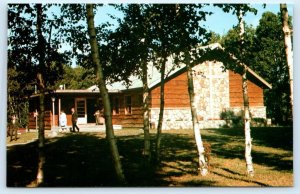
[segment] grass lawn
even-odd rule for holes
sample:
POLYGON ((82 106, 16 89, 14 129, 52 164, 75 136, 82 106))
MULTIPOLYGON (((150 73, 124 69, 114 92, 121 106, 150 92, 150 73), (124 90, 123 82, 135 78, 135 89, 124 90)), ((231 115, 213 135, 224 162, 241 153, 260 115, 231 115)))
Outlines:
MULTIPOLYGON (((171 186, 203 186, 208 187, 231 186, 256 186, 260 187, 277 186, 293 186, 293 129, 287 128, 252 128, 253 147, 252 153, 255 175, 252 179, 246 176, 246 168, 244 158, 244 134, 243 129, 202 129, 202 139, 211 144, 210 173, 204 177, 198 175, 197 167, 197 153, 192 130, 171 130, 163 131, 162 146, 162 160, 160 164, 146 164, 142 154, 144 142, 143 141, 143 130, 124 129, 116 131, 117 141, 125 175, 129 186, 156 186, 160 187, 171 186)), ((54 138, 47 138, 46 149, 46 161, 44 170, 46 187, 86 187, 117 186, 108 146, 104 133, 67 133, 54 138)), ((20 145, 11 145, 7 147, 7 187, 25 187, 35 179, 37 164, 37 141, 20 145)), ((151 132, 152 146, 154 149, 155 131, 151 132)), ((24 138, 21 134, 20 139, 24 138)))

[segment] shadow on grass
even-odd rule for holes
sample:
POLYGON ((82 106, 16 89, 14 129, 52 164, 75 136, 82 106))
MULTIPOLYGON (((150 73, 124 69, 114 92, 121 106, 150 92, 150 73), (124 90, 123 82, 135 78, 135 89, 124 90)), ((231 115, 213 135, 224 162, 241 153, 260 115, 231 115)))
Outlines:
MULTIPOLYGON (((106 139, 95 136, 96 134, 80 133, 78 134, 68 134, 62 137, 54 138, 47 141, 45 149, 46 158, 46 162, 44 166, 44 187, 102 187, 119 186, 114 171, 113 163, 110 155, 109 146, 106 139)), ((128 186, 157 186, 164 185, 164 181, 156 180, 155 171, 155 166, 150 164, 145 163, 142 155, 143 145, 143 137, 139 135, 135 136, 129 136, 118 138, 117 142, 125 175, 128 182, 128 186)), ((38 155, 37 146, 37 142, 18 146, 12 146, 7 149, 7 187, 25 187, 35 179, 38 155)))
MULTIPOLYGON (((49 139, 46 144, 46 162, 44 168, 45 181, 44 187, 102 187, 119 186, 114 172, 113 163, 110 155, 109 146, 105 138, 99 137, 92 133, 78 133, 76 134, 66 134, 65 136, 49 139)), ((142 154, 144 144, 143 135, 117 136, 117 142, 125 175, 129 186, 156 186, 160 187, 173 185, 190 186, 213 186, 218 184, 214 181, 208 180, 193 180, 183 181, 179 184, 175 183, 170 177, 198 176, 197 153, 193 136, 190 134, 172 134, 165 132, 162 138, 161 164, 150 163, 146 163, 142 154)), ((7 147, 7 186, 12 187, 24 187, 35 179, 38 154, 37 153, 37 142, 24 145, 7 147)), ((217 130, 211 131, 214 135, 209 134, 204 135, 203 139, 212 144, 212 153, 215 157, 230 158, 239 158, 243 159, 244 155, 243 150, 243 146, 237 146, 225 149, 223 146, 232 141, 241 141, 239 134, 235 135, 232 131, 218 131, 217 130)), ((259 153, 253 153, 254 163, 263 164, 281 170, 292 170, 292 161, 281 161, 281 157, 273 154, 259 153)), ((239 176, 243 176, 230 169, 222 169, 227 172, 239 176)), ((151 136, 152 148, 154 148, 154 141, 155 137, 153 133, 151 136)), ((256 184, 263 186, 268 186, 258 182, 256 184)), ((214 167, 221 169, 222 165, 214 167)), ((225 178, 229 178, 225 175, 219 174, 225 178)), ((242 177, 240 181, 244 181, 242 177)))
MULTIPOLYGON (((280 154, 272 153, 265 151, 261 148, 263 152, 252 150, 252 154, 253 162, 259 164, 271 167, 275 170, 282 171, 293 171, 293 160, 285 158, 292 157, 293 145, 293 129, 288 127, 284 128, 283 127, 279 128, 271 127, 273 128, 252 128, 251 133, 253 140, 253 145, 258 146, 266 147, 270 147, 287 151, 286 155, 281 153, 280 154)), ((239 128, 232 129, 205 129, 210 133, 203 135, 203 139, 211 143, 212 145, 212 151, 217 157, 228 158, 235 158, 244 159, 244 133, 243 129, 239 128), (229 143, 235 143, 231 146, 228 146, 229 143)))
MULTIPOLYGON (((270 147, 277 148, 289 151, 293 151, 293 128, 291 127, 251 127, 251 136, 253 139, 253 144, 265 146, 270 147)), ((227 137, 241 139, 244 141, 244 129, 242 128, 222 128, 220 129, 204 129, 206 130, 214 133, 218 135, 221 135, 227 137)))
MULTIPOLYGON (((248 183, 252 183, 256 184, 260 186, 266 186, 264 187, 269 186, 271 186, 257 181, 256 181, 246 178, 247 177, 243 178, 239 177, 239 178, 234 177, 225 175, 221 173, 215 172, 212 173, 215 174, 221 177, 223 177, 227 179, 231 179, 233 180, 240 181, 248 183)), ((234 171, 233 174, 236 174, 234 171)))

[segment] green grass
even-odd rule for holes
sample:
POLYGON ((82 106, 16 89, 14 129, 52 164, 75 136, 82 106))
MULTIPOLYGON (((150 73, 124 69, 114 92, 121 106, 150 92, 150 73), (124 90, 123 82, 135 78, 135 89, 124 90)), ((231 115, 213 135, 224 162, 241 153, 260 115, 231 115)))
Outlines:
MULTIPOLYGON (((192 130, 173 130, 163 131, 162 146, 162 160, 160 164, 153 163, 149 164, 145 163, 142 153, 144 144, 142 130, 119 130, 115 132, 125 175, 129 186, 203 186, 207 187, 230 186, 293 186, 293 128, 252 128, 253 145, 252 154, 255 171, 255 176, 251 178, 247 177, 244 156, 244 142, 243 129, 237 128, 235 129, 205 129, 201 131, 203 140, 211 144, 210 173, 204 177, 198 175, 197 154, 192 130)), ((63 134, 58 137, 47 139, 46 147, 45 182, 43 186, 52 187, 97 187, 118 186, 104 133, 77 133, 75 134, 63 134)), ((24 187, 34 180, 36 175, 37 157, 37 142, 7 147, 7 186, 24 187)), ((155 131, 151 131, 152 148, 154 149, 155 131)))

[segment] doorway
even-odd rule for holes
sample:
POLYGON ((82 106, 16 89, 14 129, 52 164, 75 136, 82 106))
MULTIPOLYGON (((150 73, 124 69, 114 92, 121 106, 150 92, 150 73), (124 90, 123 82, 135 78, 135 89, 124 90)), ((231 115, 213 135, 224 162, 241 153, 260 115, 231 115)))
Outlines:
POLYGON ((94 115, 97 109, 97 100, 95 99, 87 99, 87 123, 96 123, 95 117, 94 115))
POLYGON ((86 102, 86 98, 76 98, 75 101, 75 108, 77 112, 78 116, 78 118, 77 123, 80 124, 86 124, 87 122, 87 113, 86 109, 87 111, 86 102))

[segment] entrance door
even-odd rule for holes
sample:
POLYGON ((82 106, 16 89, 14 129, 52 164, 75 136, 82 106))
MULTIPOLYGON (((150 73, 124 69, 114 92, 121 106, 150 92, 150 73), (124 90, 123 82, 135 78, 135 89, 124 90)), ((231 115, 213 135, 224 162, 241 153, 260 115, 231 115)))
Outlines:
POLYGON ((94 99, 89 98, 91 99, 87 99, 87 123, 96 123, 95 117, 94 115, 97 109, 97 100, 93 98, 94 99))
POLYGON ((76 97, 75 102, 76 108, 75 106, 78 115, 78 119, 77 123, 80 124, 87 124, 87 120, 86 105, 86 99, 84 98, 77 98, 76 97))

